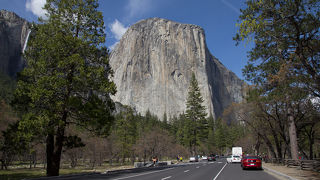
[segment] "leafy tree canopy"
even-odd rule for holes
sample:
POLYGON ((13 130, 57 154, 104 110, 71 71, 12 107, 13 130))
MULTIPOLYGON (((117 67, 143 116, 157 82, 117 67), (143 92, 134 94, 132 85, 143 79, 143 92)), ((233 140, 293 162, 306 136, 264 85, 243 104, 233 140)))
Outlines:
POLYGON ((319 61, 320 53, 320 4, 319 0, 250 0, 246 2, 248 8, 241 10, 239 31, 234 39, 238 42, 245 40, 254 40, 255 47, 249 53, 249 61, 243 72, 247 79, 255 84, 266 85, 266 84, 277 85, 281 84, 285 79, 290 79, 301 84, 306 90, 310 91, 315 95, 319 97, 320 87, 320 65, 319 61))
POLYGON ((45 135, 47 138, 47 176, 58 175, 59 169, 59 165, 64 137, 65 129, 67 125, 73 124, 101 135, 108 135, 113 120, 112 113, 115 106, 109 96, 116 93, 116 85, 109 79, 113 73, 108 62, 108 50, 102 45, 105 41, 104 25, 102 13, 97 10, 98 6, 97 0, 48 0, 44 8, 47 12, 47 19, 39 19, 40 24, 33 24, 32 32, 28 44, 28 49, 25 54, 27 65, 18 78, 17 90, 15 92, 15 98, 13 103, 17 109, 25 113, 19 125, 20 129, 25 129, 31 136, 36 134, 45 135))

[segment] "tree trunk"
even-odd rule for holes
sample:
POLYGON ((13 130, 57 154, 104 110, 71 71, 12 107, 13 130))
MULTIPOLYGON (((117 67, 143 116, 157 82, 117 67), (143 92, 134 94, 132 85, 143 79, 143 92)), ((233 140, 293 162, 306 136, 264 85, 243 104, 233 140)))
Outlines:
POLYGON ((295 160, 298 160, 298 144, 297 139, 296 128, 293 115, 293 110, 289 102, 288 113, 289 130, 290 145, 291 147, 291 158, 295 160))
POLYGON ((277 158, 277 155, 272 144, 269 139, 265 136, 261 134, 260 135, 260 136, 263 140, 267 146, 273 157, 273 158, 277 158))
POLYGON ((65 126, 61 126, 63 127, 58 127, 56 138, 54 140, 54 135, 52 134, 48 134, 47 137, 46 143, 47 163, 47 168, 46 170, 47 176, 58 176, 59 174, 60 165, 62 148, 63 145, 64 135, 65 126))
POLYGON ((259 155, 260 153, 260 146, 261 144, 259 136, 258 136, 255 146, 255 155, 259 155))
POLYGON ((314 133, 315 135, 314 130, 311 134, 311 136, 309 138, 309 157, 311 161, 313 158, 313 151, 314 137, 314 133))

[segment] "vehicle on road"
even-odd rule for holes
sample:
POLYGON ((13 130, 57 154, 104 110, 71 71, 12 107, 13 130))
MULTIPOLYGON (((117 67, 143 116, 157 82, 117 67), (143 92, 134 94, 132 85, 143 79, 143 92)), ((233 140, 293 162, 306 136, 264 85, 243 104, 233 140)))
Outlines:
POLYGON ((236 156, 240 156, 241 158, 242 154, 242 147, 232 147, 232 155, 236 156))
POLYGON ((189 158, 189 162, 198 162, 199 161, 198 156, 193 156, 189 158))
POLYGON ((241 157, 237 155, 232 155, 232 163, 241 163, 241 157))
POLYGON ((208 161, 216 161, 216 158, 213 156, 209 156, 208 159, 208 161))
POLYGON ((227 163, 241 163, 241 157, 237 155, 231 155, 227 157, 227 163))
POLYGON ((203 156, 202 155, 201 160, 206 161, 208 160, 208 157, 207 156, 203 156))
POLYGON ((256 156, 246 156, 244 157, 243 157, 241 161, 241 165, 242 169, 250 169, 248 168, 262 169, 262 162, 260 157, 256 156))
POLYGON ((210 161, 216 161, 216 156, 215 155, 211 155, 209 156, 208 156, 207 160, 210 161))
POLYGON ((227 156, 226 160, 227 158, 227 163, 232 163, 232 155, 231 155, 227 156))

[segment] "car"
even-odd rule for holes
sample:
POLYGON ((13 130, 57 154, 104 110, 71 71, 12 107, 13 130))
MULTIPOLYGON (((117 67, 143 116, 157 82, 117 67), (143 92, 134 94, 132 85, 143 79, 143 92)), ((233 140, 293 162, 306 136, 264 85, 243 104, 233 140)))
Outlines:
POLYGON ((241 157, 238 155, 232 155, 232 163, 241 163, 241 157))
POLYGON ((241 157, 237 155, 229 155, 227 158, 227 163, 241 163, 241 157))
POLYGON ((232 155, 228 155, 230 156, 227 156, 227 163, 232 163, 232 155))
POLYGON ((198 162, 198 156, 193 156, 189 158, 189 162, 198 162))
POLYGON ((258 156, 246 156, 244 157, 243 157, 241 161, 241 165, 242 169, 250 169, 248 168, 260 169, 261 171, 262 167, 262 161, 260 157, 258 156))
POLYGON ((214 156, 211 155, 209 156, 208 156, 207 160, 210 161, 216 161, 216 157, 213 155, 214 156))
POLYGON ((203 156, 202 155, 201 160, 203 160, 207 161, 208 159, 208 157, 207 156, 203 156))

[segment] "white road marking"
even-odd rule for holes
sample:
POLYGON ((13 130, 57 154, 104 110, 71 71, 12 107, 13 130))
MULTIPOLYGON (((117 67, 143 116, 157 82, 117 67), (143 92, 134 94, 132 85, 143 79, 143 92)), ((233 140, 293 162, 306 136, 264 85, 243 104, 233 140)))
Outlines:
POLYGON ((227 164, 228 163, 226 163, 219 172, 214 178, 213 180, 216 180, 217 178, 220 174, 227 164))
POLYGON ((220 163, 224 163, 222 162, 217 162, 220 163))
POLYGON ((209 164, 213 164, 215 162, 209 162, 209 164))
POLYGON ((199 166, 198 166, 195 168, 199 168, 199 166))
POLYGON ((143 176, 144 175, 151 174, 164 171, 171 170, 175 168, 168 168, 170 169, 165 169, 157 171, 149 172, 135 175, 124 177, 113 179, 114 180, 119 180, 126 179, 134 177, 143 176))
POLYGON ((160 179, 163 180, 169 179, 173 176, 169 176, 167 177, 160 179))
POLYGON ((188 172, 190 170, 186 170, 183 172, 188 172))

